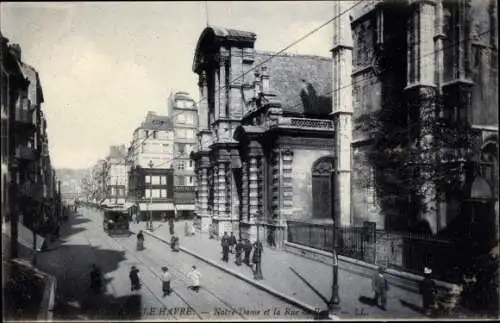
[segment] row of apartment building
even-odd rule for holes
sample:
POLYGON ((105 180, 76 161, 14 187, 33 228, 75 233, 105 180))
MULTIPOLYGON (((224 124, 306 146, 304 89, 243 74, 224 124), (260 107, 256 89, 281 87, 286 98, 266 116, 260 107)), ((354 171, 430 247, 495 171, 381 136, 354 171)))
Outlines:
MULTIPOLYGON (((51 163, 48 144, 47 121, 43 105, 44 97, 39 74, 37 70, 23 61, 21 47, 17 44, 9 44, 9 40, 0 33, 1 45, 0 55, 1 77, 1 193, 2 235, 4 246, 4 260, 23 256, 22 242, 33 238, 24 235, 38 234, 43 235, 42 228, 50 221, 59 222, 62 212, 62 205, 60 195, 60 186, 51 163)), ((24 246, 28 249, 32 246, 24 246)))
POLYGON ((196 178, 194 171, 194 163, 190 158, 190 153, 195 149, 198 120, 196 103, 187 92, 173 92, 168 99, 168 103, 165 116, 150 110, 143 121, 133 132, 130 146, 111 146, 108 156, 104 159, 99 161, 91 170, 89 176, 92 180, 87 181, 86 186, 94 186, 88 190, 94 193, 90 198, 96 202, 108 205, 114 205, 118 204, 130 206, 133 213, 145 219, 151 216, 156 219, 170 216, 181 217, 191 216, 195 210, 196 178))

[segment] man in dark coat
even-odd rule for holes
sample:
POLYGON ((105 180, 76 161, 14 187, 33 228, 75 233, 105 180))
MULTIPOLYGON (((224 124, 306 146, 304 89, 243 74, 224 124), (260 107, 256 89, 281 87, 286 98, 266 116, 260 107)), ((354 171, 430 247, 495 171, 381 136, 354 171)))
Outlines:
POLYGON ((171 217, 169 219, 169 229, 170 235, 174 235, 174 219, 175 218, 171 217))
POLYGON ((96 266, 98 265, 93 264, 92 266, 92 270, 90 274, 90 286, 91 288, 96 294, 101 292, 102 286, 102 275, 100 269, 96 266))
POLYGON ((435 281, 431 277, 432 270, 426 267, 424 270, 424 278, 420 284, 420 293, 422 294, 423 304, 423 310, 426 315, 430 315, 431 307, 434 306, 435 301, 435 297, 437 290, 435 281))
POLYGON ((262 280, 263 278, 261 267, 261 260, 263 249, 262 243, 258 240, 254 243, 253 248, 254 249, 253 254, 252 261, 255 266, 253 269, 254 275, 254 279, 258 280, 262 280))
POLYGON ((242 262, 242 260, 241 258, 244 247, 243 243, 242 243, 241 239, 239 239, 236 245, 235 250, 236 255, 235 257, 235 261, 236 265, 240 266, 242 262))
POLYGON ((232 253, 233 253, 233 249, 237 242, 236 237, 235 237, 233 232, 231 232, 231 234, 229 238, 229 252, 232 253))
POLYGON ((229 246, 229 237, 227 234, 227 232, 224 232, 224 236, 222 238, 221 243, 223 256, 221 261, 228 262, 229 246))
POLYGON ((244 249, 244 261, 243 261, 246 265, 250 266, 250 254, 253 248, 251 243, 249 239, 247 239, 245 240, 244 249))
POLYGON ((131 291, 135 290, 139 290, 141 286, 140 287, 139 275, 138 277, 139 270, 134 266, 132 266, 130 271, 129 276, 131 283, 131 291))
POLYGON ((381 307, 385 311, 387 307, 387 297, 388 283, 386 278, 384 275, 385 271, 383 267, 379 267, 377 272, 372 278, 372 288, 374 292, 375 296, 375 301, 376 305, 381 307), (380 304, 378 303, 380 299, 380 304))

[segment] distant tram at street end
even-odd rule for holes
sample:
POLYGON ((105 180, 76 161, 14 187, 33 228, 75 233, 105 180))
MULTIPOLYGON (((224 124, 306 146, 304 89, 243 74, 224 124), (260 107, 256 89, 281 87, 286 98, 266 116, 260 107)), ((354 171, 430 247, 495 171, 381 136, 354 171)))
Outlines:
POLYGON ((128 209, 122 206, 110 206, 104 208, 103 213, 103 230, 110 235, 130 235, 129 220, 130 218, 128 209))

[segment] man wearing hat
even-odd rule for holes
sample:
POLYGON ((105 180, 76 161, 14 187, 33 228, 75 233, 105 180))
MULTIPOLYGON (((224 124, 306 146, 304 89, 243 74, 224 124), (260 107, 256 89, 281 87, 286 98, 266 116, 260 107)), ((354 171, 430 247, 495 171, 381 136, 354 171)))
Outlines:
POLYGON ((381 307, 385 312, 387 305, 387 296, 388 284, 387 280, 384 275, 385 269, 381 266, 379 266, 377 271, 373 277, 372 280, 372 288, 375 294, 375 301, 376 305, 381 307), (379 299, 381 304, 379 305, 379 299))
POLYGON ((171 275, 169 272, 167 267, 163 265, 162 270, 163 274, 161 278, 162 282, 162 286, 163 296, 164 297, 171 294, 171 289, 170 285, 171 281, 171 275))
POLYGON ((420 293, 422 294, 423 304, 423 310, 427 316, 430 314, 431 307, 435 304, 435 296, 437 292, 436 289, 436 283, 431 277, 432 270, 426 266, 424 269, 424 278, 421 282, 420 287, 420 293))

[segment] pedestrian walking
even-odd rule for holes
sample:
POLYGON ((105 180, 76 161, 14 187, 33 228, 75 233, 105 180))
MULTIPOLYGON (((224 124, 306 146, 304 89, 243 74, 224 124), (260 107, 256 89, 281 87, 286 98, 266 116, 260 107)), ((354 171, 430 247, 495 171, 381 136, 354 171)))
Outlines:
POLYGON ((372 288, 374 292, 375 296, 375 304, 385 311, 386 311, 387 307, 387 299, 388 283, 386 278, 383 273, 385 272, 384 268, 380 266, 377 271, 372 278, 372 288), (380 299, 380 304, 378 303, 380 299))
POLYGON ((164 266, 161 268, 163 273, 161 278, 162 284, 163 297, 164 297, 171 294, 171 275, 168 270, 168 266, 164 266))
POLYGON ((235 237, 233 232, 231 232, 229 239, 229 251, 232 255, 233 251, 233 249, 237 243, 236 237, 235 237))
POLYGON ((236 265, 241 266, 242 260, 242 254, 244 247, 244 246, 241 239, 239 239, 236 245, 235 250, 236 255, 235 256, 235 261, 236 265))
POLYGON ((139 271, 135 266, 132 266, 130 271, 129 276, 131 284, 131 291, 138 290, 141 288, 139 277, 138 275, 139 271))
POLYGON ((229 254, 229 237, 227 234, 227 232, 224 232, 224 236, 223 236, 221 241, 222 251, 223 256, 221 261, 228 262, 229 258, 228 256, 229 254))
POLYGON ((213 224, 210 224, 209 227, 209 239, 214 239, 215 233, 215 228, 213 224))
POLYGON ((267 240, 269 248, 270 247, 276 247, 274 235, 275 233, 275 228, 273 227, 269 227, 268 232, 267 240))
POLYGON ((137 235, 137 250, 143 250, 144 248, 144 237, 143 232, 141 229, 137 235))
POLYGON ((200 287, 200 283, 201 273, 197 270, 196 266, 193 265, 191 271, 187 274, 188 282, 188 289, 190 289, 194 291, 199 292, 200 287))
POLYGON ((180 247, 179 244, 179 238, 175 235, 171 237, 171 247, 172 251, 177 252, 178 252, 180 247))
POLYGON ((96 264, 92 264, 92 269, 90 273, 90 287, 94 292, 96 294, 100 293, 102 288, 102 274, 100 270, 97 266, 96 264))
POLYGON ((261 267, 261 260, 263 249, 262 243, 258 240, 254 243, 253 247, 254 251, 253 252, 252 261, 254 266, 253 269, 254 275, 254 279, 258 280, 262 280, 263 278, 261 267))
POLYGON ((435 304, 435 297, 437 293, 436 284, 434 280, 431 277, 432 270, 426 266, 424 269, 424 278, 420 284, 420 293, 422 294, 423 306, 422 305, 423 310, 426 315, 430 315, 431 311, 435 304))
POLYGON ((244 248, 244 261, 243 261, 246 265, 250 266, 250 255, 252 251, 253 246, 252 245, 249 239, 245 239, 244 248))
POLYGON ((175 218, 171 217, 169 219, 169 229, 170 235, 172 235, 173 236, 175 232, 174 231, 174 219, 175 218))

